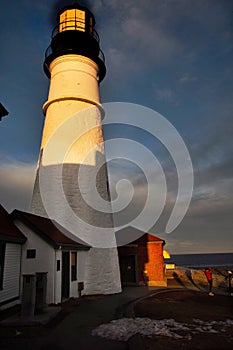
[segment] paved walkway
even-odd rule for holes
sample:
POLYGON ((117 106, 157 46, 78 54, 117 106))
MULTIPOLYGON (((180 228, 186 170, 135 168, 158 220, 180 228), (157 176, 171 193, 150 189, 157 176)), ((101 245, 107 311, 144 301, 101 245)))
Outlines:
POLYGON ((86 297, 67 304, 63 311, 68 313, 63 319, 58 320, 56 325, 56 318, 49 328, 42 331, 38 327, 25 330, 20 327, 21 334, 13 336, 0 337, 0 346, 1 350, 9 350, 14 349, 21 350, 40 350, 45 349, 68 350, 87 350, 91 349, 112 350, 123 350, 127 349, 127 344, 123 342, 112 341, 103 339, 99 337, 91 337, 91 331, 100 324, 106 323, 115 318, 122 317, 127 307, 127 303, 152 293, 159 288, 149 287, 126 287, 122 293, 110 296, 86 297))
MULTIPOLYGON (((123 317, 126 313, 130 317, 131 302, 137 299, 145 297, 163 289, 164 288, 140 286, 142 287, 128 287, 124 288, 123 292, 119 294, 107 296, 92 296, 76 299, 63 306, 62 313, 45 327, 43 326, 20 328, 20 327, 13 329, 14 333, 9 334, 3 328, 0 338, 0 349, 3 350, 48 350, 67 350, 87 350, 91 349, 112 350, 124 350, 128 349, 127 344, 123 342, 112 341, 98 337, 91 337, 91 331, 100 324, 107 323, 115 318, 123 317)), ((196 285, 189 281, 183 282, 177 279, 168 280, 169 284, 169 288, 185 288, 199 290, 196 285)))

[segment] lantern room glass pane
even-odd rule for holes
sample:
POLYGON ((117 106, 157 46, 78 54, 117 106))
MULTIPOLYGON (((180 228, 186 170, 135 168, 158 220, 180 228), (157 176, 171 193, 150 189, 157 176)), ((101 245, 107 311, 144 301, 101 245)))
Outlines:
POLYGON ((76 30, 85 32, 85 11, 80 10, 76 9, 71 9, 63 12, 60 16, 59 32, 65 31, 68 30, 76 30))

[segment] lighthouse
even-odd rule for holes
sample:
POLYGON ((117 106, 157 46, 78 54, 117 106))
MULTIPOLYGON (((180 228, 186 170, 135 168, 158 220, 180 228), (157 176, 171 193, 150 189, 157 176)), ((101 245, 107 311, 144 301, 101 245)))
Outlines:
POLYGON ((84 289, 83 294, 109 294, 121 292, 121 286, 117 248, 114 243, 115 239, 113 220, 110 198, 102 128, 103 109, 100 102, 99 91, 99 84, 104 79, 106 72, 104 56, 100 48, 100 42, 98 34, 95 29, 95 17, 87 8, 76 3, 65 7, 60 10, 57 17, 57 24, 52 33, 51 43, 45 54, 44 69, 45 73, 50 80, 48 98, 43 107, 45 118, 37 171, 31 205, 31 212, 35 214, 53 219, 63 227, 72 235, 72 239, 83 242, 91 247, 82 261, 79 261, 79 266, 84 266, 84 289))

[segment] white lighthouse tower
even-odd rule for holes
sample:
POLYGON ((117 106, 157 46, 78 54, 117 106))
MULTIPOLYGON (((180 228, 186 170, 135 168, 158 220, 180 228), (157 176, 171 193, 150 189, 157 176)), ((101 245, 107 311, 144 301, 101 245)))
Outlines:
POLYGON ((45 74, 50 78, 50 85, 48 99, 43 108, 45 119, 36 179, 34 189, 31 206, 31 211, 35 214, 48 217, 54 219, 72 233, 74 237, 92 246, 81 264, 85 266, 84 289, 84 294, 108 294, 120 292, 121 288, 117 248, 114 244, 115 240, 106 166, 101 122, 103 115, 99 95, 99 84, 103 79, 106 73, 104 58, 99 46, 99 37, 95 29, 95 19, 93 15, 87 8, 76 4, 64 7, 58 14, 57 25, 53 32, 51 44, 47 50, 44 65, 45 74), (92 208, 93 200, 98 192, 100 203, 104 202, 104 210, 98 209, 98 200, 92 208))

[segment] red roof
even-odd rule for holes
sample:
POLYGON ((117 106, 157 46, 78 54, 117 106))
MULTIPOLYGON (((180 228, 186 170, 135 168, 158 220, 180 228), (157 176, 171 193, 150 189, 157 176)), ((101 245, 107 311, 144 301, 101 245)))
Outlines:
POLYGON ((149 233, 146 233, 134 227, 128 226, 116 232, 116 236, 117 246, 121 246, 129 244, 135 244, 147 242, 161 242, 165 245, 165 241, 162 239, 149 233))
POLYGON ((162 239, 158 237, 153 235, 153 234, 146 233, 139 238, 132 243, 136 243, 151 242, 164 242, 164 243, 166 242, 162 239))
POLYGON ((26 238, 24 236, 21 232, 15 225, 12 220, 9 213, 4 209, 2 205, 0 205, 0 235, 1 239, 3 239, 7 241, 9 239, 10 241, 15 240, 21 241, 25 241, 26 238))
POLYGON ((14 210, 11 215, 13 219, 18 219, 28 226, 37 234, 43 239, 56 248, 59 246, 72 246, 81 249, 89 249, 88 245, 81 241, 80 239, 74 240, 68 237, 64 232, 66 232, 69 234, 67 230, 59 225, 53 220, 33 214, 16 210, 14 210), (60 231, 58 227, 61 227, 60 231))

